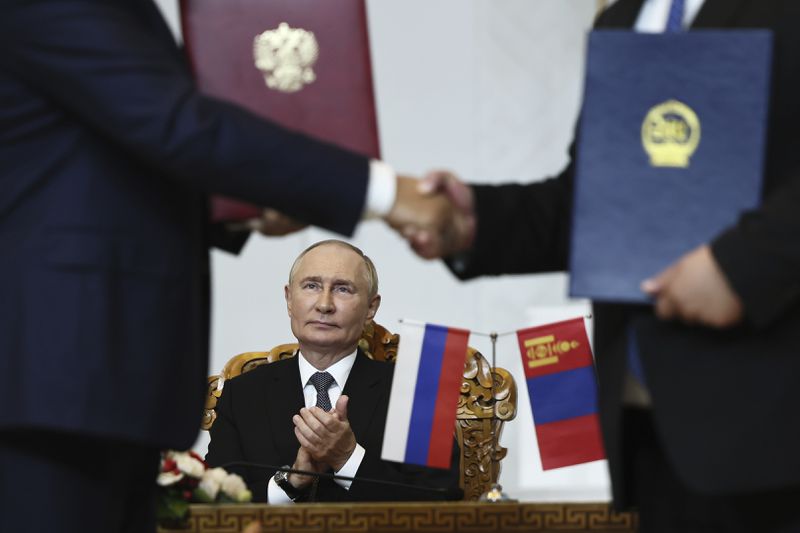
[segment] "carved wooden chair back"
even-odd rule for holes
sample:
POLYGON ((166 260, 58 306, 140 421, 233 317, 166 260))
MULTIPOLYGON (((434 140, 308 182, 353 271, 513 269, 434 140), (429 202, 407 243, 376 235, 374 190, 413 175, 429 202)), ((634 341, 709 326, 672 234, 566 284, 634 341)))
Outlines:
MULTIPOLYGON (((460 486, 464 491, 464 500, 476 500, 497 481, 500 471, 500 463, 507 453, 507 449, 499 445, 499 441, 504 423, 515 418, 517 405, 517 392, 514 380, 507 370, 498 367, 493 370, 481 353, 472 348, 468 348, 456 416, 456 439, 460 448, 460 486)), ((222 391, 224 381, 245 373, 260 365, 293 357, 297 350, 297 343, 279 345, 266 352, 246 352, 235 356, 228 361, 219 375, 209 376, 205 410, 201 427, 206 430, 210 429, 216 417, 215 408, 222 391)), ((396 361, 399 335, 393 334, 377 323, 371 322, 366 327, 358 344, 368 357, 381 361, 392 362, 396 361)))

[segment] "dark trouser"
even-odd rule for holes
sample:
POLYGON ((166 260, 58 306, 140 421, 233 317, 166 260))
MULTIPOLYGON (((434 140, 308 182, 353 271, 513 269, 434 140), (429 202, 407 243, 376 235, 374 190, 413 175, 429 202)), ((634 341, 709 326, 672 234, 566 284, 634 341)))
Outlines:
POLYGON ((145 532, 152 533, 155 529, 155 510, 154 505, 155 483, 159 462, 159 451, 131 444, 72 434, 33 430, 0 430, 0 530, 8 533, 45 532, 84 533, 145 532))
POLYGON ((627 482, 632 499, 637 502, 640 516, 640 533, 698 533, 702 532, 769 533, 800 533, 800 488, 763 492, 728 494, 709 494, 696 492, 686 486, 677 476, 661 448, 649 413, 645 411, 631 410, 625 413, 625 439, 627 482))

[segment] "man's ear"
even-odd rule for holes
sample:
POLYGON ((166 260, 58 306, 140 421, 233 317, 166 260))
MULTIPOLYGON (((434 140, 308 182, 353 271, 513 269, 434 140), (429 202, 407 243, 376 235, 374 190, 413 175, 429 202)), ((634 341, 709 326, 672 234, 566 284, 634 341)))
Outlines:
POLYGON ((376 314, 380 305, 381 300, 381 296, 378 294, 372 298, 372 299, 369 303, 368 311, 367 316, 367 321, 372 320, 376 314))
POLYGON ((284 294, 287 305, 287 312, 290 318, 292 314, 291 309, 291 299, 290 288, 288 284, 284 286, 284 294))

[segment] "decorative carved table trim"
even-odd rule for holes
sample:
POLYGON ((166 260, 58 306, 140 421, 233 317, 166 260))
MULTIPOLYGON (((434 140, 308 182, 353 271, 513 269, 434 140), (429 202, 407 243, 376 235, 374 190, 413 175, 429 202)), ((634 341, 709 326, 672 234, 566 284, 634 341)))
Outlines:
MULTIPOLYGON (((635 513, 613 513, 607 503, 501 503, 449 502, 445 503, 391 503, 270 505, 258 504, 234 505, 191 505, 189 527, 180 531, 184 533, 237 533, 254 520, 261 521, 264 532, 290 532, 294 533, 315 532, 335 533, 428 532, 446 533, 467 532, 473 533, 512 532, 584 532, 635 533, 638 521, 635 513)), ((162 533, 174 531, 158 529, 162 533)))

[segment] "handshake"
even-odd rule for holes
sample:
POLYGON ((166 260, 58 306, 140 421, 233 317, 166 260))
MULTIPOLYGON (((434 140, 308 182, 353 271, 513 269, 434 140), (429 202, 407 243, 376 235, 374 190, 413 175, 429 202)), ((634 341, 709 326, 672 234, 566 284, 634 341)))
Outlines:
POLYGON ((420 257, 428 259, 440 258, 469 249, 474 239, 476 230, 476 219, 472 189, 448 171, 435 171, 429 173, 421 180, 400 176, 397 180, 397 192, 394 205, 384 220, 407 240, 412 248, 420 257))
MULTIPOLYGON (((475 237, 476 221, 472 189, 453 174, 446 171, 432 171, 421 180, 405 176, 398 176, 395 201, 390 211, 383 216, 384 221, 406 239, 414 251, 422 258, 431 259, 440 258, 469 249, 475 237)), ((269 236, 281 236, 303 229, 306 225, 288 217, 273 209, 265 209, 262 218, 249 221, 249 228, 269 236)))

